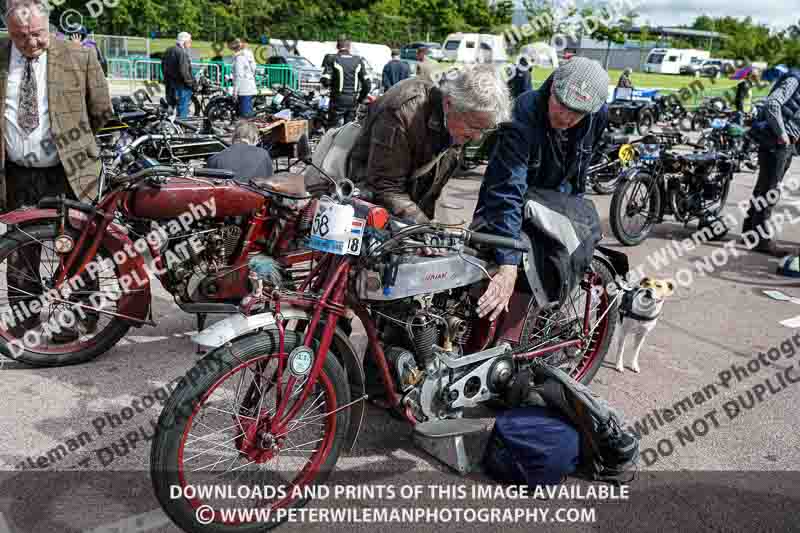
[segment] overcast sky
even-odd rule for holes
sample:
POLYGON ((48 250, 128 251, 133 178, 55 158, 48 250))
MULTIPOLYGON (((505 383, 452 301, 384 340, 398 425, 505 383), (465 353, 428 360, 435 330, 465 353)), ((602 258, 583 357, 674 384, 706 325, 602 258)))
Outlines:
POLYGON ((770 26, 785 27, 800 20, 799 0, 758 0, 754 1, 726 0, 641 0, 641 6, 639 10, 641 17, 638 22, 650 20, 649 24, 665 26, 684 24, 690 24, 696 17, 704 14, 716 17, 728 16, 741 17, 751 16, 753 20, 770 26))
MULTIPOLYGON (((778 28, 784 28, 789 25, 797 22, 800 17, 800 0, 639 0, 626 0, 633 4, 638 3, 640 16, 636 23, 663 26, 689 25, 696 17, 704 14, 716 17, 728 16, 741 17, 751 16, 755 21, 778 28)), ((600 5, 607 4, 607 0, 577 0, 578 5, 600 5)), ((522 7, 522 0, 517 0, 517 5, 522 7)), ((557 6, 560 0, 554 0, 557 6)))

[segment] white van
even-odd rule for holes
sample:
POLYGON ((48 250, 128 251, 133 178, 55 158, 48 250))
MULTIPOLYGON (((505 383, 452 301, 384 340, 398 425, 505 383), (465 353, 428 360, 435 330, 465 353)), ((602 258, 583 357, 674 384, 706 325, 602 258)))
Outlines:
POLYGON ((708 51, 689 49, 656 48, 650 52, 643 66, 643 71, 649 73, 672 74, 680 74, 681 67, 691 65, 693 60, 702 60, 707 59, 711 56, 708 51))
POLYGON ((504 35, 459 33, 449 34, 443 45, 443 60, 464 63, 483 63, 508 62, 504 35))

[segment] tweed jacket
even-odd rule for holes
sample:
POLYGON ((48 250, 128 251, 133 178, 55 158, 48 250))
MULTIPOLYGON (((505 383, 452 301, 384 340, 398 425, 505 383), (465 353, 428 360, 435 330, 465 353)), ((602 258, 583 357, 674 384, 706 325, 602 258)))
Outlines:
MULTIPOLYGON (((81 200, 90 201, 96 198, 100 171, 99 149, 94 135, 113 115, 108 84, 98 60, 96 51, 90 48, 74 46, 51 35, 50 46, 47 53, 47 89, 49 111, 53 141, 50 147, 58 150, 59 158, 65 169, 68 180, 76 196, 81 200)), ((0 130, 3 134, 3 140, 0 144, 0 210, 6 210, 6 193, 5 164, 6 160, 5 125, 5 101, 11 54, 11 40, 0 38, 0 101, 4 107, 0 117, 0 130)))

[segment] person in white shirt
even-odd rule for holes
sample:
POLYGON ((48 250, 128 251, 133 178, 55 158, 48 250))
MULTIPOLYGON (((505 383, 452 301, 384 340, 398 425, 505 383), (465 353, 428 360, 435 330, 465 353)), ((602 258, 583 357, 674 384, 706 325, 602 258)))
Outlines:
MULTIPOLYGON (((94 134, 113 115, 108 85, 94 50, 54 39, 49 30, 49 6, 46 0, 7 0, 5 16, 10 39, 0 39, 0 80, 0 98, 4 103, 4 112, 0 118, 3 142, 0 148, 0 200, 3 210, 12 210, 25 206, 34 206, 44 197, 64 196, 75 200, 88 201, 96 198, 100 168, 99 153, 94 134)), ((10 301, 23 304, 27 297, 42 293, 43 283, 40 278, 41 245, 32 245, 8 259, 5 274, 10 301)), ((23 324, 16 324, 19 334, 36 326, 40 316, 29 316, 23 324)))
POLYGON ((238 97, 239 111, 239 115, 244 118, 252 116, 253 112, 253 96, 258 94, 255 75, 256 69, 256 62, 253 53, 243 41, 237 38, 230 43, 230 49, 235 52, 233 67, 233 87, 234 97, 238 97))

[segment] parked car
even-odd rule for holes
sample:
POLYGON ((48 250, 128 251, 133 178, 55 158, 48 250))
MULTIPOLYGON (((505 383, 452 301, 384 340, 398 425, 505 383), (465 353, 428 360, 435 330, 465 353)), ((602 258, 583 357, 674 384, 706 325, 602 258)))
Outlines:
POLYGON ((314 90, 319 90, 320 82, 322 74, 322 69, 316 66, 303 56, 289 55, 277 55, 268 58, 268 64, 284 64, 293 68, 298 74, 300 87, 305 91, 314 90))
POLYGON ((690 75, 694 76, 700 73, 703 63, 703 59, 699 58, 692 58, 690 64, 681 66, 679 71, 681 75, 690 75))
POLYGON ((444 57, 441 44, 433 42, 415 42, 407 45, 401 49, 401 59, 409 61, 415 61, 418 49, 425 47, 429 50, 428 56, 432 59, 439 61, 444 57))
POLYGON ((718 59, 711 59, 703 62, 700 73, 702 77, 718 78, 727 73, 729 69, 733 68, 732 62, 718 59))

